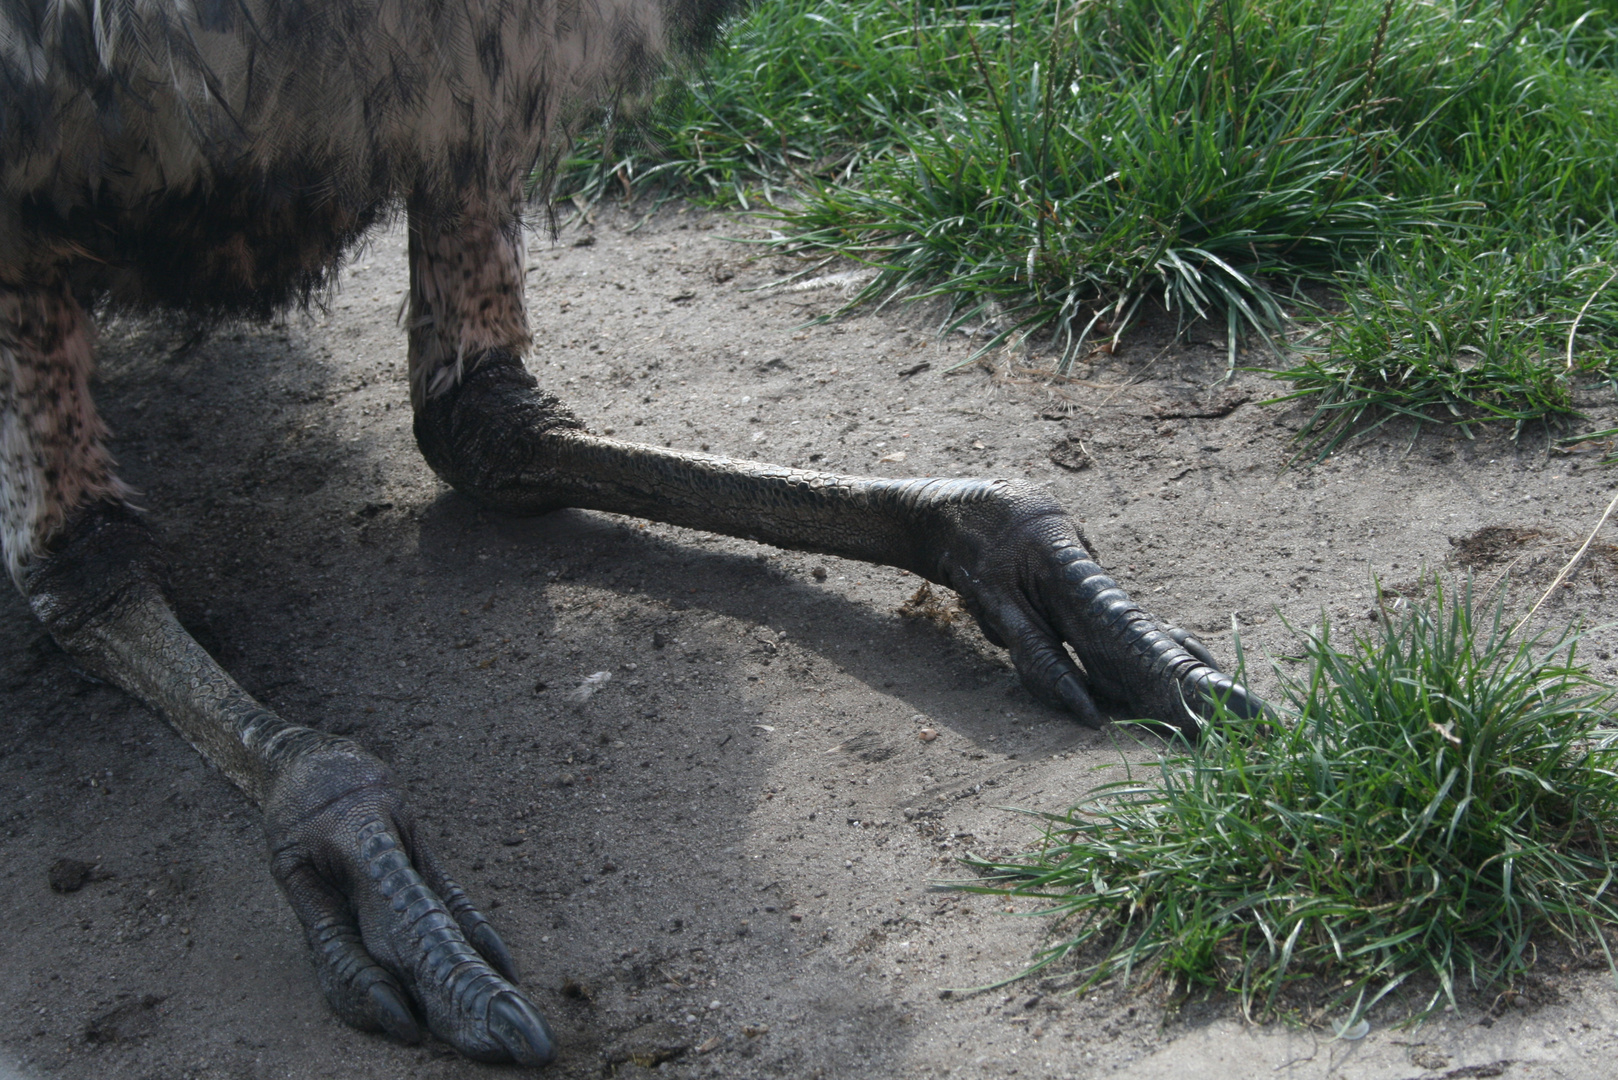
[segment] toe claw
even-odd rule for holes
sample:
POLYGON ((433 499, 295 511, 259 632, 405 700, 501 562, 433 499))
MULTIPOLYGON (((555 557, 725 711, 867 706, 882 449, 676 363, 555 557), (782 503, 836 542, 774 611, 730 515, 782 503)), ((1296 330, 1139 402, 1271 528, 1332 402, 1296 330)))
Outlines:
POLYGON ((1265 708, 1264 702, 1245 687, 1239 684, 1232 683, 1225 699, 1226 708, 1233 714, 1245 719, 1256 719, 1263 715, 1265 708))
POLYGON ((546 1022, 534 1007, 519 995, 510 991, 502 991, 489 1000, 487 1024, 490 1033, 507 1051, 515 1062, 526 1065, 546 1065, 556 1056, 555 1040, 546 1022))
POLYGON ((514 958, 498 934, 488 922, 482 922, 475 927, 469 936, 472 944, 491 966, 509 982, 517 983, 521 981, 518 967, 514 958))
POLYGON ((1216 671, 1203 671, 1195 682, 1195 697, 1204 704, 1196 710, 1205 718, 1212 719, 1215 700, 1222 705, 1227 713, 1234 717, 1247 720, 1259 719, 1264 716, 1267 707, 1264 701, 1243 685, 1216 671))
POLYGON ((402 1042, 413 1044, 420 1042, 422 1037, 420 1028, 411 1010, 398 991, 386 983, 378 981, 370 986, 367 995, 373 1007, 376 1020, 387 1034, 402 1042))
POLYGON ((1065 707, 1083 724, 1091 728, 1097 729, 1103 726, 1105 721, 1091 697, 1076 674, 1068 672, 1055 683, 1055 690, 1065 707))
POLYGON ((1178 627, 1168 627, 1166 631, 1171 638, 1200 662, 1216 671, 1220 670, 1219 666, 1211 653, 1201 641, 1188 631, 1178 627))

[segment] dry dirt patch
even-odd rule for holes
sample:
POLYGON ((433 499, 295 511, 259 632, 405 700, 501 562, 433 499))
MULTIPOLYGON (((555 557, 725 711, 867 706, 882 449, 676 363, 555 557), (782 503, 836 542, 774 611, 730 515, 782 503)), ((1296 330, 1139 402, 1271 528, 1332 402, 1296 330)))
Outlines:
MULTIPOLYGON (((1171 1009, 1152 989, 1076 997, 1026 990, 940 996, 1004 977, 1031 956, 1048 924, 975 898, 931 891, 963 852, 1010 852, 1033 839, 1028 822, 1000 807, 1061 808, 1154 749, 1042 709, 947 597, 918 598, 914 576, 592 513, 523 520, 480 513, 440 485, 413 451, 396 313, 405 283, 402 236, 386 234, 361 253, 329 313, 222 331, 196 344, 158 324, 116 324, 105 332, 98 395, 117 435, 114 451, 172 550, 181 616, 248 688, 292 719, 357 737, 394 764, 448 861, 489 908, 564 1042, 555 1075, 691 1077, 1128 1076, 1417 1076, 1408 1048, 1418 1042, 1456 1069, 1510 1060, 1511 1076, 1604 1076, 1618 1045, 1618 999, 1601 973, 1559 972, 1560 1003, 1489 1016, 1486 1003, 1410 1035, 1382 1026, 1354 1045, 1284 1028, 1244 1029, 1225 1002, 1171 1009)), ((836 296, 755 291, 780 272, 724 240, 748 224, 670 207, 648 222, 615 213, 530 247, 535 372, 598 430, 653 442, 867 474, 1013 474, 1043 483, 1075 510, 1104 562, 1143 603, 1195 630, 1226 659, 1236 630, 1257 662, 1255 686, 1274 691, 1264 655, 1285 656, 1295 627, 1369 612, 1375 580, 1407 580, 1451 554, 1450 540, 1490 525, 1581 538, 1606 504, 1618 475, 1546 457, 1542 443, 1397 434, 1355 445, 1318 468, 1287 467, 1298 417, 1257 406, 1272 387, 1247 374, 1222 387, 1223 345, 1177 341, 1164 320, 1066 382, 1046 378, 1038 354, 953 370, 975 346, 915 308, 812 326, 836 296), (1065 469, 1049 453, 1078 441, 1091 464, 1065 469)), ((78 676, 9 593, 0 603, 0 869, 9 923, 0 944, 0 1059, 33 1077, 488 1077, 498 1071, 345 1029, 319 999, 294 921, 268 878, 257 815, 180 741, 127 698, 78 676), (52 892, 49 868, 66 858, 98 868, 75 892, 52 892)), ((1546 606, 1546 618, 1610 622, 1618 606, 1593 572, 1546 606)))

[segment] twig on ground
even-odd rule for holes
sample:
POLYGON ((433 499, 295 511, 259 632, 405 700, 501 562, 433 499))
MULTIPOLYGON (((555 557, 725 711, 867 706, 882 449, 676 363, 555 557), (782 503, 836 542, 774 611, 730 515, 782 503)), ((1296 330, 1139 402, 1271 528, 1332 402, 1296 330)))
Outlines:
POLYGON ((1618 268, 1591 294, 1582 306, 1570 328, 1567 341, 1566 352, 1566 370, 1572 371, 1573 367, 1573 353, 1575 336, 1579 325, 1589 307, 1600 293, 1618 277, 1618 268))
POLYGON ((1512 635, 1519 633, 1543 604, 1565 580, 1592 544, 1599 530, 1618 505, 1618 495, 1615 495, 1582 545, 1556 576, 1546 591, 1523 618, 1513 628, 1512 635))

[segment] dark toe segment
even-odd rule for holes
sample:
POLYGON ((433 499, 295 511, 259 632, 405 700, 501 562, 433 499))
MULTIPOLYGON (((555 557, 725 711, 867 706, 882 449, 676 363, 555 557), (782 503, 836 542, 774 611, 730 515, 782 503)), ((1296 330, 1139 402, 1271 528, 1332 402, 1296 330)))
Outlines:
POLYGON ((420 1041, 421 1033, 415 1018, 403 996, 394 986, 382 981, 371 984, 368 994, 373 1013, 377 1018, 379 1025, 386 1033, 400 1041, 413 1044, 420 1041))
POLYGON ((362 943, 360 929, 346 900, 317 876, 307 865, 300 865, 278 875, 296 914, 304 925, 318 981, 328 1002, 346 1023, 363 1030, 381 1030, 405 1043, 420 1042, 422 1032, 395 977, 373 959, 362 943))
POLYGON ((515 959, 486 917, 478 910, 462 887, 447 874, 429 850, 417 845, 415 863, 428 887, 442 899, 466 938, 501 976, 513 983, 520 982, 519 969, 515 959))
POLYGON ((488 1005, 488 1030, 517 1064, 532 1065, 545 1065, 553 1060, 556 1053, 554 1036, 543 1018, 532 1005, 515 993, 506 991, 496 994, 488 1005))
POLYGON ((1025 687, 1038 699, 1050 706, 1069 710, 1087 725, 1099 727, 1103 721, 1084 684, 1082 676, 1061 641, 1033 615, 1008 604, 997 614, 1003 637, 1009 641, 1012 661, 1025 687))
POLYGON ((1089 727, 1098 729, 1104 725, 1105 719, 1097 707, 1082 681, 1076 673, 1068 672, 1057 681, 1055 689, 1063 704, 1079 721, 1089 727))
POLYGON ((1220 699, 1230 713, 1244 719, 1256 719, 1262 716, 1266 707, 1264 701, 1245 687, 1236 683, 1221 673, 1214 671, 1209 678, 1207 686, 1204 691, 1205 696, 1220 699))
POLYGON ((1211 653, 1201 641, 1188 631, 1176 626, 1166 627, 1166 633, 1183 648, 1204 665, 1217 671, 1220 667, 1211 653))
MULTIPOLYGON (((360 828, 359 856, 388 912, 380 929, 386 941, 372 943, 372 951, 389 950, 410 979, 432 1032, 467 1056, 483 1061, 541 1064, 554 1057, 554 1041, 536 1009, 484 959, 487 954, 511 966, 509 952, 485 919, 466 902, 462 914, 481 943, 477 949, 462 931, 462 922, 422 877, 392 831, 380 820, 360 828)), ((430 855, 419 859, 430 866, 430 855)))
POLYGON ((467 936, 477 950, 501 976, 513 983, 520 981, 519 971, 515 960, 501 938, 486 920, 475 926, 467 936))
POLYGON ((1264 703, 1220 672, 1212 654, 1196 637, 1179 627, 1161 627, 1090 559, 1066 557, 1061 572, 1068 601, 1056 614, 1065 638, 1073 644, 1085 667, 1090 688, 1111 700, 1116 699, 1137 716, 1169 724, 1194 737, 1204 719, 1214 711, 1209 698, 1221 698, 1232 713, 1248 718, 1261 714, 1264 703))

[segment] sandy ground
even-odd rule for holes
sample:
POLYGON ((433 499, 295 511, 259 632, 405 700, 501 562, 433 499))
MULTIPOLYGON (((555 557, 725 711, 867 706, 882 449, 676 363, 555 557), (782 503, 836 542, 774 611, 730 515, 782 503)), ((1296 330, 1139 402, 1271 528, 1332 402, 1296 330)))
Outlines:
MULTIPOLYGON (((1228 1001, 1168 1008, 1159 990, 1040 996, 1033 988, 943 996, 1011 974, 1033 954, 1049 924, 979 898, 932 890, 963 852, 1013 852, 1035 837, 1029 821, 1003 808, 1058 809, 1153 751, 1116 731, 1090 732, 1032 702, 975 628, 901 616, 919 582, 900 573, 586 512, 520 520, 481 513, 439 483, 413 450, 397 316, 405 284, 402 236, 388 233, 359 257, 330 313, 270 327, 228 328, 196 343, 158 325, 118 324, 105 333, 99 398, 117 434, 115 452, 173 552, 182 617, 248 688, 293 720, 354 735, 396 766, 442 851, 526 965, 526 984, 563 1039, 556 1077, 649 1074, 680 1077, 1608 1077, 1618 1045, 1618 996, 1604 971, 1547 970, 1515 1008, 1478 1003, 1413 1031, 1377 1021, 1359 1043, 1277 1026, 1246 1028, 1228 1001), (583 702, 571 693, 598 671, 612 676, 583 702)), ((870 475, 1014 475, 1045 483, 1085 520, 1100 557, 1150 607, 1193 628, 1228 659, 1233 621, 1250 650, 1280 656, 1319 616, 1364 625, 1374 575, 1396 584, 1469 558, 1482 582, 1511 567, 1522 595, 1544 584, 1593 524, 1618 481, 1591 458, 1549 456, 1544 441, 1388 431, 1316 468, 1285 468, 1299 414, 1256 404, 1272 387, 1252 375, 1215 387, 1225 359, 1218 331, 1152 326, 1066 384, 1000 367, 945 374, 973 345, 937 332, 936 313, 906 308, 808 328, 835 293, 757 291, 782 269, 723 237, 753 235, 747 224, 670 207, 647 221, 613 211, 532 244, 531 297, 539 376, 605 433, 870 475), (1510 529, 1462 549, 1451 542, 1489 526, 1510 529)), ((320 1000, 293 917, 267 875, 258 814, 142 706, 78 677, 9 590, 0 599, 0 1074, 110 1078, 484 1077, 508 1072, 346 1030, 320 1000), (82 889, 53 892, 48 869, 62 857, 96 865, 82 889)), ((1553 618, 1618 616, 1606 548, 1548 605, 1553 618)), ((1588 649, 1607 676, 1618 634, 1597 631, 1588 649)), ((1618 416, 1610 398, 1591 397, 1595 419, 1618 416)))

